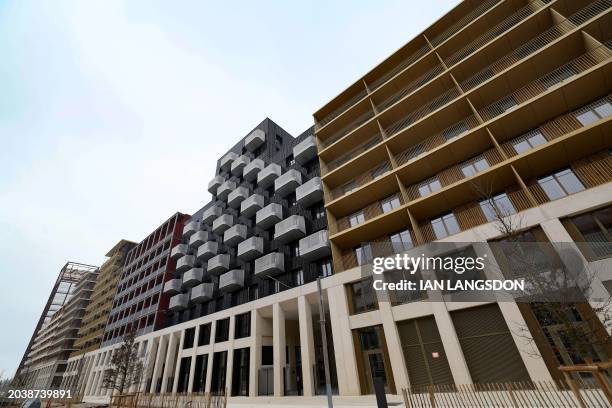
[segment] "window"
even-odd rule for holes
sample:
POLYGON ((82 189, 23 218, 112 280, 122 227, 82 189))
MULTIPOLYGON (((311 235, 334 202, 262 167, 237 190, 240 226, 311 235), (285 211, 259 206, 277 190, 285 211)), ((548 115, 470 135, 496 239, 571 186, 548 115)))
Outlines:
POLYGON ((195 330, 195 326, 194 328, 190 328, 185 330, 185 332, 183 342, 183 349, 188 349, 193 347, 194 342, 195 330))
POLYGON ((373 179, 374 179, 381 176, 387 172, 388 171, 388 167, 387 164, 383 164, 379 166, 371 171, 371 175, 373 179))
POLYGON ((293 273, 293 276, 294 286, 299 286, 304 284, 304 274, 302 269, 299 269, 293 273))
POLYGON ((546 144, 547 140, 540 131, 541 130, 537 129, 519 137, 512 141, 511 143, 515 151, 519 154, 541 145, 546 144))
POLYGON ((478 156, 460 165, 462 172, 466 178, 474 175, 479 172, 484 170, 490 167, 488 161, 482 156, 478 156))
POLYGON ((496 107, 499 115, 509 110, 515 106, 519 105, 518 104, 515 98, 511 95, 509 96, 504 98, 498 101, 496 107))
POLYGON ((572 66, 568 65, 569 66, 565 66, 546 76, 542 79, 543 85, 548 89, 576 75, 576 71, 572 66))
POLYGON ((229 318, 225 318, 227 319, 217 320, 216 324, 215 337, 215 342, 218 342, 216 343, 227 341, 229 338, 229 318))
POLYGON ((355 314, 378 309, 378 305, 375 292, 373 286, 373 281, 372 277, 368 277, 368 278, 355 282, 347 284, 348 298, 349 296, 350 313, 355 314))
POLYGON ((362 246, 354 248, 354 252, 357 262, 358 265, 361 265, 369 263, 372 259, 373 258, 370 244, 363 244, 362 246))
POLYGON ((591 107, 577 111, 575 114, 576 119, 584 126, 588 126, 588 125, 608 116, 612 115, 612 104, 605 100, 602 100, 591 105, 591 107))
POLYGON ((201 324, 200 327, 200 332, 198 335, 198 346, 205 346, 209 344, 210 344, 210 328, 211 324, 209 323, 205 323, 207 324, 201 324))
POLYGON ((278 134, 276 134, 276 142, 280 145, 282 145, 283 141, 282 137, 278 134))
POLYGON ((354 180, 349 182, 342 187, 344 194, 347 194, 356 189, 359 187, 356 181, 355 182, 354 180))
POLYGON ((386 213, 401 206, 401 203, 398 195, 397 194, 383 200, 381 203, 383 213, 386 213))
POLYGON ((349 216, 349 224, 352 228, 353 227, 362 223, 365 222, 365 216, 363 211, 359 211, 359 212, 353 214, 349 216))
POLYGON ((470 129, 466 122, 465 121, 461 121, 447 128, 441 132, 442 135, 447 141, 452 139, 470 130, 470 129))
POLYGON ((441 184, 438 179, 434 177, 420 184, 418 188, 419 193, 421 197, 423 197, 441 189, 441 184))
POLYGON ((434 233, 437 239, 441 239, 447 236, 460 232, 460 228, 456 220, 455 215, 451 212, 441 217, 434 219, 430 221, 434 233))
POLYGON ((389 237, 395 253, 403 252, 406 251, 414 246, 410 230, 407 229, 400 232, 393 234, 389 237))
POLYGON ((549 176, 544 177, 537 180, 538 183, 542 188, 550 200, 555 200, 580 191, 584 190, 585 188, 581 181, 577 177, 572 170, 568 168, 555 173, 549 176))
POLYGON ((319 205, 319 206, 314 207, 311 211, 312 218, 316 220, 321 219, 323 219, 325 216, 325 209, 323 205, 319 205))
POLYGON ((506 193, 501 193, 496 195, 489 199, 484 200, 480 202, 480 206, 487 220, 490 221, 498 220, 509 215, 517 213, 514 206, 509 198, 506 193))
POLYGON ((578 246, 588 260, 594 260, 612 257, 612 205, 611 206, 588 213, 575 216, 563 221, 566 228, 572 237, 578 244, 578 246))
POLYGON ((299 245, 299 241, 296 241, 290 244, 290 252, 292 257, 299 257, 300 255, 299 245))
POLYGON ((235 337, 236 339, 240 338, 249 337, 250 335, 251 315, 250 311, 245 313, 241 314, 235 316, 235 337))
POLYGON ((320 261, 318 266, 319 268, 319 273, 321 277, 327 277, 332 275, 333 273, 332 263, 331 260, 327 259, 326 260, 320 261))

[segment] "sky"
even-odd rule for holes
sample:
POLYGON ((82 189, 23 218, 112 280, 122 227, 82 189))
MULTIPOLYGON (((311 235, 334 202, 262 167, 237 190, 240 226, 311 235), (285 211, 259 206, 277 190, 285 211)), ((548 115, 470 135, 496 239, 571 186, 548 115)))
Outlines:
POLYGON ((0 0, 0 330, 0 374, 13 375, 60 269, 68 260, 100 266, 107 251, 121 239, 139 241, 177 211, 191 214, 208 202, 207 182, 214 176, 216 160, 267 116, 295 136, 311 126, 314 112, 459 2, 455 0, 416 1, 396 0, 276 1, 174 1, 146 0, 56 1, 0 0))

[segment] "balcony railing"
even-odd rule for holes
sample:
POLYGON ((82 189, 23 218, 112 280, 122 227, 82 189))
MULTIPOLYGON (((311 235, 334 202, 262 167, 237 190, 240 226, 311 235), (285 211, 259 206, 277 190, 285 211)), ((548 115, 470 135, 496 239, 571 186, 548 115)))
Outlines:
POLYGON ((377 109, 382 112, 383 111, 397 102, 406 96, 430 81, 444 71, 444 67, 440 64, 436 64, 435 66, 420 76, 404 86, 398 91, 383 101, 376 105, 377 109))
POLYGON ((320 230, 299 240, 299 246, 300 256, 303 260, 312 261, 329 255, 331 251, 328 236, 328 230, 320 230))
POLYGON ((351 180, 350 182, 343 185, 335 188, 331 193, 333 199, 336 199, 365 184, 381 176, 390 171, 392 167, 390 162, 385 162, 380 164, 379 164, 374 167, 351 180))
POLYGON ((350 107, 365 97, 367 93, 365 88, 357 93, 347 101, 337 108, 319 120, 319 124, 321 127, 325 125, 333 120, 350 107))
POLYGON ((397 65, 377 79, 373 81, 369 85, 369 87, 372 92, 377 89, 393 77, 415 62, 430 51, 429 45, 425 44, 403 60, 397 65))
MULTIPOLYGON (((332 233, 337 233, 347 229, 361 224, 384 213, 383 208, 383 201, 377 201, 370 204, 361 210, 353 214, 344 217, 337 220, 334 228, 334 224, 330 224, 330 229, 332 233)), ((401 205, 405 204, 400 194, 396 194, 400 204, 401 205)))
POLYGON ((377 133, 365 142, 360 145, 342 156, 327 163, 327 168, 329 172, 335 169, 364 152, 375 146, 382 141, 382 137, 380 132, 375 132, 377 133))
POLYGON ((606 46, 601 46, 593 50, 587 52, 547 74, 535 80, 489 105, 478 110, 483 120, 488 121, 538 96, 553 87, 562 83, 573 76, 577 75, 586 71, 601 62, 610 58, 610 51, 606 46))
POLYGON ((367 111, 332 135, 324 140, 320 141, 321 147, 327 147, 340 139, 361 125, 374 116, 374 112, 369 107, 367 111))

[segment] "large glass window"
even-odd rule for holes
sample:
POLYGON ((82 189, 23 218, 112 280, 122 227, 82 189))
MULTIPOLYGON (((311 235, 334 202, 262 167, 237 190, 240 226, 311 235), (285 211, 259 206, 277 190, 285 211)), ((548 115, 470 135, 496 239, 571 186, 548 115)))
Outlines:
POLYGON ((185 330, 185 332, 183 342, 183 349, 188 349, 193 347, 195 334, 195 326, 194 328, 190 328, 185 330))
POLYGON ((519 154, 534 148, 547 142, 547 140, 544 136, 539 129, 537 129, 510 141, 515 151, 519 154))
POLYGON ((447 128, 441 132, 443 137, 447 140, 450 140, 470 130, 470 129, 466 122, 462 121, 460 122, 447 128))
POLYGON ((583 126, 587 126, 599 120, 607 117, 612 115, 612 105, 606 100, 602 100, 591 105, 589 109, 582 109, 574 113, 576 118, 583 126))
POLYGON ((229 338, 229 318, 218 320, 217 320, 216 324, 215 335, 215 342, 218 342, 216 343, 227 341, 229 338))
POLYGON ((365 222, 365 216, 363 211, 359 211, 349 216, 349 225, 352 227, 356 226, 365 222))
POLYGON ((499 219, 516 213, 516 209, 506 193, 502 193, 489 198, 491 199, 484 200, 480 202, 480 206, 487 220, 490 221, 499 220, 499 219))
POLYGON ((433 229, 435 235, 437 239, 441 239, 454 234, 460 232, 460 228, 458 224, 454 214, 452 212, 438 218, 432 219, 430 222, 433 229))
POLYGON ((395 253, 403 252, 406 251, 414 246, 410 230, 407 229, 394 234, 389 237, 395 253))
POLYGON ((354 252, 356 259, 358 265, 363 265, 368 263, 373 259, 372 250, 370 244, 362 244, 364 245, 354 248, 354 252))
POLYGON ((251 315, 250 311, 245 313, 241 314, 235 316, 235 339, 247 337, 251 336, 250 335, 251 319, 251 315))
POLYGON ((200 325, 198 339, 198 346, 202 346, 210 344, 211 327, 211 323, 207 323, 207 324, 200 325))
POLYGON ((348 295, 351 308, 350 312, 353 314, 364 312, 377 309, 378 305, 375 292, 373 286, 373 279, 370 277, 365 279, 347 284, 348 295))
POLYGON ((490 167, 488 161, 482 156, 478 156, 460 165, 462 172, 466 178, 474 175, 479 172, 484 170, 490 167))
POLYGON ((441 189, 441 184, 437 177, 434 177, 420 184, 418 188, 419 193, 421 197, 423 197, 441 189))
POLYGON ((321 277, 324 277, 331 276, 333 273, 332 261, 329 259, 325 259, 327 260, 320 261, 318 266, 319 268, 319 273, 321 277))
POLYGON ((385 213, 393 210, 394 209, 398 208, 402 205, 401 204, 399 197, 397 194, 394 195, 385 199, 381 202, 381 205, 383 213, 385 213))
POLYGON ((584 190, 585 188, 583 184, 573 172, 570 168, 559 171, 549 176, 538 179, 538 183, 542 188, 550 200, 555 200, 580 191, 584 190))
POLYGON ((581 250, 587 259, 594 260, 605 258, 612 257, 612 205, 608 207, 584 214, 581 214, 567 219, 563 221, 566 228, 581 250))

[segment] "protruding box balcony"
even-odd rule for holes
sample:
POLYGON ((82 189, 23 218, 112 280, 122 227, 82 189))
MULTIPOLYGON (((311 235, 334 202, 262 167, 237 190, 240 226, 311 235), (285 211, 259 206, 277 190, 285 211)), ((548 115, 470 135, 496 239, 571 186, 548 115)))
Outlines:
POLYGON ((248 181, 252 181, 257 179, 258 173, 264 169, 265 165, 264 161, 258 158, 256 158, 246 165, 243 170, 243 178, 248 181))
POLYGON ((222 233, 233 225, 234 221, 232 216, 228 214, 222 214, 214 221, 212 226, 213 232, 214 232, 218 234, 222 233))
POLYGON ((204 243, 209 240, 208 233, 207 231, 198 231, 190 237, 189 242, 189 246, 193 248, 197 248, 198 247, 204 243))
POLYGON ((203 283, 192 288, 191 293, 191 301, 195 303, 201 303, 209 300, 213 298, 214 287, 214 283, 203 283))
POLYGON ((188 254, 189 248, 187 244, 177 244, 171 251, 171 258, 176 259, 178 259, 188 254))
POLYGON ((282 205, 275 203, 270 203, 269 205, 256 212, 256 225, 261 228, 266 229, 270 227, 282 219, 282 205))
POLYGON ((214 205, 205 210, 202 217, 202 222, 203 222, 210 225, 214 220, 222 214, 222 209, 220 206, 214 205))
POLYGON ((227 154, 220 159, 220 163, 219 164, 221 169, 228 171, 230 169, 233 162, 238 156, 236 153, 232 152, 228 152, 227 154))
POLYGON ((257 178, 257 183, 259 187, 266 189, 273 184, 276 179, 281 175, 282 171, 281 166, 275 163, 271 163, 258 173, 257 178))
POLYGON ((247 225, 237 224, 230 228, 225 231, 223 236, 224 244, 230 247, 233 247, 237 245, 247 237, 247 225))
POLYGON ((238 245, 237 252, 237 256, 242 260, 247 262, 252 260, 262 255, 264 248, 264 240, 262 237, 254 236, 243 241, 238 245))
POLYGON ((227 272, 220 276, 219 281, 219 290, 225 292, 229 292, 234 291, 240 289, 244 287, 245 273, 243 269, 235 269, 227 272))
POLYGON ((217 276, 229 269, 230 261, 230 254, 219 254, 209 260, 207 264, 207 271, 209 274, 217 276))
POLYGON ((248 151, 253 152, 260 146, 265 143, 265 138, 266 136, 264 131, 260 129, 256 129, 248 135, 245 139, 244 144, 245 147, 248 151))
POLYGON ((274 252, 266 255, 255 260, 254 273, 257 276, 263 277, 276 275, 284 272, 284 256, 282 253, 274 252))
POLYGON ((195 256, 191 255, 186 255, 178 260, 176 266, 176 271, 179 272, 183 272, 193 267, 195 262, 195 256))
POLYGON ((314 136, 309 136, 293 148, 293 156, 297 163, 303 164, 307 162, 313 158, 317 155, 317 147, 316 142, 314 136))
POLYGON ((306 233, 306 229, 305 220, 303 216, 297 215, 292 215, 287 218, 277 223, 275 227, 274 239, 282 243, 286 243, 296 239, 296 238, 304 236, 306 233))
POLYGON ((236 176, 240 176, 243 172, 243 168, 250 163, 250 159, 249 157, 245 155, 241 155, 235 160, 234 161, 231 166, 231 173, 236 176))
POLYGON ((263 208, 264 204, 264 197, 259 194, 253 194, 241 203, 240 211, 241 215, 249 218, 256 214, 257 211, 263 208))
POLYGON ((299 240, 299 252, 302 259, 306 261, 311 261, 323 258, 330 255, 331 251, 328 236, 328 230, 321 230, 299 240))
POLYGON ((163 289, 163 293, 166 294, 173 295, 177 293, 180 293, 182 284, 181 279, 176 278, 178 279, 172 279, 167 281, 164 285, 163 289))
POLYGON ((308 207, 316 202, 323 200, 323 188, 322 183, 320 177, 315 177, 313 178, 297 188, 296 189, 296 200, 298 204, 304 207, 308 207))
POLYGON ((237 208, 240 207, 242 201, 244 201, 249 195, 249 189, 243 186, 239 186, 239 187, 232 191, 228 196, 228 205, 233 208, 237 208))
POLYGON ((198 248, 197 255, 197 259, 205 261, 213 257, 213 256, 217 255, 218 251, 218 243, 214 241, 208 241, 202 245, 198 248))
POLYGON ((183 237, 189 237, 196 232, 200 230, 200 222, 195 220, 193 220, 184 225, 183 232, 183 237))
POLYGON ((217 175, 208 183, 208 190, 211 194, 216 195, 217 190, 220 185, 226 180, 223 176, 217 175))
POLYGON ((192 287, 202 282, 204 272, 202 268, 191 268, 190 270, 186 271, 183 275, 182 283, 183 287, 192 287))
POLYGON ((228 180, 221 184, 217 190, 217 196, 219 199, 226 200, 228 196, 232 191, 236 189, 236 184, 234 181, 228 180))
POLYGON ((290 169, 275 180, 275 192, 282 197, 284 197, 295 190, 302 182, 302 176, 300 172, 294 169, 290 169))
POLYGON ((173 311, 177 311, 182 310, 187 308, 189 301, 189 295, 187 294, 181 294, 183 293, 175 295, 174 296, 170 298, 169 305, 169 309, 173 311))

